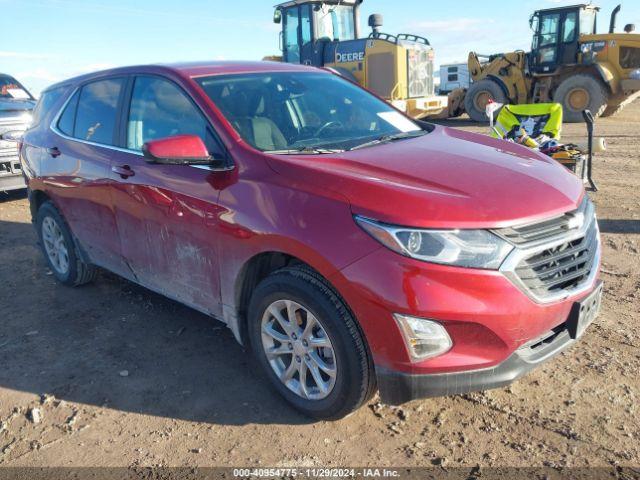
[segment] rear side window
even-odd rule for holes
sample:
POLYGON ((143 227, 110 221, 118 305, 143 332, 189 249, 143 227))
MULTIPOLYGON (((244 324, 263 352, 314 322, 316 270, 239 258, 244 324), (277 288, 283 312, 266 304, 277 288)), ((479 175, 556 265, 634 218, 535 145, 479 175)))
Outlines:
POLYGON ((59 88, 48 90, 43 92, 33 111, 32 127, 38 125, 60 98, 64 92, 65 87, 59 87, 59 88))
POLYGON ((158 77, 146 76, 139 76, 135 80, 127 123, 127 148, 133 150, 141 150, 144 143, 150 140, 185 134, 197 135, 202 139, 211 154, 216 155, 222 154, 222 150, 208 121, 190 98, 178 86, 167 80, 158 77))
POLYGON ((114 137, 116 126, 118 102, 125 83, 124 78, 101 80, 84 85, 79 94, 72 137, 82 140, 108 145, 115 145, 114 137))

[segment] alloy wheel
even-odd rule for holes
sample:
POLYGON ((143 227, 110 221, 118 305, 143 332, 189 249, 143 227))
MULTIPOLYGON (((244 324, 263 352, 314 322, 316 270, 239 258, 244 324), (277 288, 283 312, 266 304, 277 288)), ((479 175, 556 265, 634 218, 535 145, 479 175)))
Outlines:
POLYGON ((288 389, 307 400, 320 400, 327 397, 332 391, 336 381, 337 365, 334 349, 325 329, 320 320, 308 309, 296 302, 283 299, 274 302, 266 308, 261 321, 261 331, 262 345, 268 361, 275 374, 288 389))
POLYGON ((42 238, 45 250, 52 266, 59 274, 64 275, 69 271, 69 255, 64 236, 61 229, 56 220, 47 215, 42 222, 42 238))

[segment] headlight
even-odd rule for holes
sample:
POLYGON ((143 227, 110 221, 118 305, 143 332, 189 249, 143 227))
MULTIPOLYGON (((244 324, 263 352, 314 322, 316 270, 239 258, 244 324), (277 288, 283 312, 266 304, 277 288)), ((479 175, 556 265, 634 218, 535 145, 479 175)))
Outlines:
POLYGON ((411 360, 414 362, 420 361, 443 354, 450 350, 453 345, 452 340, 443 326, 437 322, 430 320, 398 314, 393 315, 398 323, 406 344, 411 360))
POLYGON ((428 262, 474 268, 491 269, 498 269, 506 257, 514 247, 506 241, 486 230, 424 230, 393 226, 381 223, 363 217, 355 216, 357 223, 374 238, 390 249, 403 255, 428 262))

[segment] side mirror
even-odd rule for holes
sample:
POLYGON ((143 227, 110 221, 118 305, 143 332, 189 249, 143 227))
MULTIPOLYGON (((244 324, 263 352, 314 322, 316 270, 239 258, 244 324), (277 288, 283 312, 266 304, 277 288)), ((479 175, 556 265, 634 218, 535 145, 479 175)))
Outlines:
POLYGON ((280 9, 278 7, 274 12, 273 21, 274 23, 279 24, 281 23, 282 19, 282 13, 280 9))
POLYGON ((20 142, 25 132, 22 130, 11 130, 3 132, 0 136, 0 140, 8 141, 13 142, 20 142))
POLYGON ((154 163, 172 165, 210 165, 215 168, 223 170, 229 169, 224 159, 216 159, 209 155, 207 148, 201 138, 196 135, 178 135, 149 141, 144 144, 142 150, 145 159, 150 163, 154 163))

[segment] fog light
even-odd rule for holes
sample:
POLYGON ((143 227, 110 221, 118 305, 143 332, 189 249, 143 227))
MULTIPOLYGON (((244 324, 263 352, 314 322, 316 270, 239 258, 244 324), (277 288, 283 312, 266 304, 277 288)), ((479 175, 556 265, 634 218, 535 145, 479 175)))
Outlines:
POLYGON ((450 350, 453 344, 451 339, 446 330, 440 323, 430 320, 423 319, 395 313, 394 317, 399 325, 412 361, 417 362, 440 355, 450 350))

